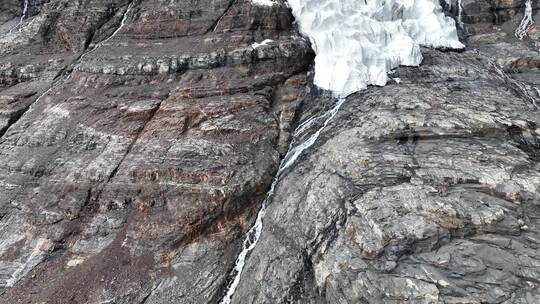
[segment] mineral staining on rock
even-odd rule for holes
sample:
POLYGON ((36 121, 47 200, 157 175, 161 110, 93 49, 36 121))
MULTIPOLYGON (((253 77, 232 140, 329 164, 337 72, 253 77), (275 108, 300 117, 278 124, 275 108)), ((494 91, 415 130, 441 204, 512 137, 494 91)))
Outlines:
POLYGON ((347 0, 292 0, 288 2, 303 34, 309 37, 316 54, 314 83, 323 89, 332 91, 338 96, 343 97, 372 85, 384 86, 388 80, 387 73, 400 65, 417 66, 422 60, 420 46, 441 47, 459 49, 464 47, 458 38, 454 20, 444 15, 438 0, 379 0, 369 1, 347 0))
MULTIPOLYGON (((458 53, 421 48, 423 61, 419 67, 398 67, 391 76, 401 83, 371 88, 348 96, 329 122, 328 118, 335 101, 310 84, 314 52, 298 31, 287 5, 279 0, 263 6, 248 0, 224 1, 137 0, 29 1, 25 19, 15 31, 8 32, 24 16, 24 1, 0 0, 0 284, 0 303, 118 303, 122 304, 217 303, 224 296, 245 235, 254 221, 290 142, 309 144, 281 174, 266 212, 257 246, 245 256, 244 268, 231 303, 472 303, 539 304, 540 166, 540 116, 531 99, 538 104, 540 55, 533 45, 538 38, 535 23, 527 33, 527 39, 519 40, 513 35, 525 10, 525 1, 449 0, 446 15, 460 15, 468 48, 458 53), (316 142, 309 142, 319 129, 316 142)), ((537 15, 539 4, 532 0, 532 17, 537 15)))
MULTIPOLYGON (((305 92, 307 69, 313 58, 309 45, 292 28, 292 17, 283 3, 267 7, 254 6, 248 1, 200 1, 195 4, 182 1, 82 1, 30 1, 29 15, 17 30, 10 33, 6 26, 0 37, 0 156, 0 302, 91 303, 203 303, 218 298, 240 246, 237 239, 249 229, 253 216, 269 185, 290 138, 290 132, 305 92), (252 44, 266 39, 274 41, 253 49, 252 44)), ((13 1, 11 20, 21 18, 17 1, 13 1)))

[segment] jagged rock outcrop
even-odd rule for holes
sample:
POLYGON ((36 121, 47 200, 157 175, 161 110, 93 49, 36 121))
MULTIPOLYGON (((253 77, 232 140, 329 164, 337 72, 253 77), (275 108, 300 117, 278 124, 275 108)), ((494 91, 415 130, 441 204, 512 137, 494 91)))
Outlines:
MULTIPOLYGON (((276 190, 272 204, 266 210, 264 227, 259 242, 248 260, 232 303, 540 303, 540 257, 538 253, 540 229, 540 119, 536 86, 539 80, 536 60, 540 58, 534 42, 534 27, 529 30, 529 37, 520 42, 512 32, 489 19, 491 30, 477 35, 480 19, 463 18, 468 49, 461 53, 424 50, 425 60, 420 68, 400 68, 393 76, 397 83, 351 95, 309 153, 283 177, 276 190)), ((478 1, 464 1, 463 16, 479 16, 488 9, 478 1)), ((312 97, 304 107, 305 111, 333 101, 321 97, 312 97)), ((490 4, 500 12, 524 7, 517 3, 490 4)))
MULTIPOLYGON (((0 303, 218 303, 225 291, 245 232, 249 229, 290 142, 298 145, 322 125, 323 120, 293 137, 292 130, 302 122, 325 111, 337 102, 309 84, 313 52, 298 32, 286 3, 277 0, 272 6, 256 5, 247 0, 184 1, 132 0, 103 1, 30 0, 22 23, 23 1, 9 0, 0 3, 0 286, 0 303)), ((538 38, 534 24, 522 41, 513 36, 524 10, 523 1, 466 0, 443 2, 450 16, 461 14, 460 32, 468 47, 462 52, 424 50, 423 66, 398 69, 387 87, 375 87, 349 96, 315 143, 281 177, 266 213, 261 238, 249 256, 232 303, 540 303, 540 90, 538 38)), ((532 1, 535 14, 540 7, 539 1, 532 1)))
POLYGON ((267 211, 264 229, 258 245, 249 259, 234 303, 486 303, 536 303, 539 299, 538 235, 540 231, 539 158, 540 115, 529 100, 516 93, 506 81, 490 68, 486 60, 469 51, 462 54, 431 52, 426 52, 426 63, 420 68, 400 68, 398 74, 402 83, 369 90, 349 97, 314 149, 283 178, 267 211))

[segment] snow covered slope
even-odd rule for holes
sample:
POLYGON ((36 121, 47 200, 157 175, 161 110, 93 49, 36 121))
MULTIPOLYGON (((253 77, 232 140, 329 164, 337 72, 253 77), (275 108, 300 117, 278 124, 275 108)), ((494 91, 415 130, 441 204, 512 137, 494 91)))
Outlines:
POLYGON ((287 0, 302 32, 310 39, 317 55, 315 61, 315 84, 321 88, 333 91, 335 95, 343 97, 372 85, 385 85, 388 79, 387 72, 400 65, 419 65, 422 60, 420 45, 434 47, 460 48, 465 47, 459 41, 454 20, 444 16, 438 0, 287 0))

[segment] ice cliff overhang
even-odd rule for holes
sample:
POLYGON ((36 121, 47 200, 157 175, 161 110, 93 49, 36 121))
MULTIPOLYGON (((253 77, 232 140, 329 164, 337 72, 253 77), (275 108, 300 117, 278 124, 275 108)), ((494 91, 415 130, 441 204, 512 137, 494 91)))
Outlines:
POLYGON ((287 0, 299 25, 300 31, 310 39, 316 55, 314 83, 320 88, 332 91, 336 96, 343 97, 372 85, 383 86, 388 82, 388 72, 400 65, 415 66, 422 62, 421 46, 458 49, 465 47, 458 39, 455 21, 444 14, 438 0, 287 0))

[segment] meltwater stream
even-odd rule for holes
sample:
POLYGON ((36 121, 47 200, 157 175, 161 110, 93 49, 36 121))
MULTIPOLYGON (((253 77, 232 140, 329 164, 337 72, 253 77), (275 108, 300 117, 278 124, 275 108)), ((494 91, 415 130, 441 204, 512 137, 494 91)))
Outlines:
MULTIPOLYGON (((126 23, 128 17, 136 1, 131 1, 126 10, 123 14, 122 19, 120 24, 113 33, 103 40, 81 54, 75 62, 72 68, 72 71, 76 69, 81 64, 83 59, 88 55, 92 53, 101 47, 113 38, 122 30, 126 23)), ((38 97, 35 102, 39 101, 40 99, 48 93, 54 88, 58 85, 70 79, 73 73, 68 73, 64 78, 58 81, 54 84, 47 90, 38 97)))
POLYGON ((524 15, 519 26, 518 27, 515 32, 515 36, 519 39, 523 39, 528 33, 529 30, 534 23, 534 21, 532 15, 533 10, 532 9, 532 4, 531 0, 526 0, 525 4, 525 8, 524 15))
POLYGON ((294 133, 295 138, 311 127, 318 121, 325 119, 320 127, 304 141, 295 145, 293 140, 286 155, 282 160, 268 192, 257 215, 255 223, 245 236, 243 243, 242 250, 238 256, 234 267, 230 275, 233 279, 227 287, 227 291, 220 304, 229 304, 239 283, 247 255, 252 251, 260 238, 263 226, 263 220, 268 204, 272 201, 276 185, 278 184, 286 169, 295 163, 298 158, 304 151, 312 146, 317 140, 322 132, 334 117, 344 102, 346 98, 339 98, 333 107, 321 115, 315 116, 307 120, 296 129, 294 133))
MULTIPOLYGON (((243 242, 242 250, 237 258, 235 266, 230 275, 232 279, 220 303, 229 304, 239 283, 247 255, 253 250, 262 232, 263 220, 267 206, 272 200, 276 186, 285 172, 298 158, 304 151, 312 146, 345 101, 345 97, 355 92, 365 89, 370 85, 384 86, 389 79, 387 73, 401 65, 417 66, 422 62, 421 46, 460 49, 465 46, 459 41, 455 21, 445 15, 438 0, 287 0, 287 4, 295 18, 300 32, 309 39, 315 54, 315 67, 314 84, 320 88, 331 92, 339 98, 334 107, 321 115, 314 116, 298 126, 293 136, 293 142, 281 163, 259 212, 254 225, 248 232, 243 242), (296 145, 293 143, 315 124, 322 121, 322 125, 304 141, 296 145)), ((273 5, 278 2, 271 1, 251 0, 253 5, 273 5)), ((459 0, 459 15, 461 15, 461 0, 459 0)))
POLYGON ((463 29, 463 5, 462 1, 464 0, 458 0, 457 5, 457 23, 460 28, 463 29))
POLYGON ((17 24, 10 29, 8 33, 10 33, 14 30, 21 26, 21 25, 25 19, 26 19, 28 14, 29 0, 24 0, 23 9, 21 16, 17 24))

